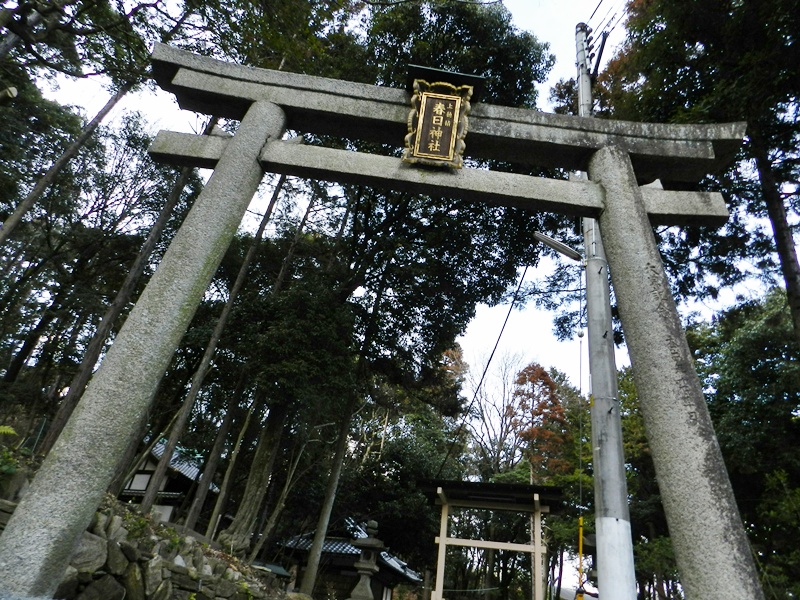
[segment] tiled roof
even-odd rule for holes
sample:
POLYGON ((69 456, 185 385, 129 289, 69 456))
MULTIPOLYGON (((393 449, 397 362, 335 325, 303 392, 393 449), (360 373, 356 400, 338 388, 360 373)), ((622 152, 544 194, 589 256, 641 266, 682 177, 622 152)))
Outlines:
POLYGON ((251 566, 251 568, 268 572, 280 577, 286 578, 290 578, 291 574, 282 567, 282 566, 270 563, 254 562, 251 566))
MULTIPOLYGON (((350 555, 359 555, 361 551, 346 540, 341 538, 326 538, 323 544, 322 553, 350 555)), ((292 537, 283 544, 290 548, 304 551, 308 551, 312 545, 313 537, 311 533, 292 537)))
MULTIPOLYGON (((181 473, 192 481, 200 480, 201 472, 197 460, 186 456, 175 450, 170 461, 170 468, 181 473)), ((160 459, 165 451, 166 443, 163 439, 156 442, 151 451, 155 458, 160 459)), ((215 492, 219 492, 219 488, 212 482, 208 488, 215 492)))
MULTIPOLYGON (((178 499, 183 497, 183 492, 168 492, 160 491, 156 493, 158 499, 178 499)), ((131 497, 143 497, 145 494, 145 490, 138 490, 124 489, 120 494, 120 496, 131 497)))
POLYGON ((421 575, 408 567, 407 564, 398 558, 391 555, 387 552, 382 552, 380 556, 383 562, 396 571, 413 581, 419 583, 423 580, 421 575))
MULTIPOLYGON (((323 544, 322 552, 330 554, 351 555, 359 556, 360 552, 358 548, 352 545, 348 539, 331 537, 326 537, 323 544)), ((422 582, 422 578, 418 573, 407 567, 405 562, 383 550, 380 554, 380 561, 388 567, 410 580, 416 582, 422 582)), ((309 533, 293 537, 282 543, 286 547, 307 552, 312 545, 313 533, 309 533)), ((348 518, 345 523, 353 538, 359 539, 368 537, 365 527, 348 518)))

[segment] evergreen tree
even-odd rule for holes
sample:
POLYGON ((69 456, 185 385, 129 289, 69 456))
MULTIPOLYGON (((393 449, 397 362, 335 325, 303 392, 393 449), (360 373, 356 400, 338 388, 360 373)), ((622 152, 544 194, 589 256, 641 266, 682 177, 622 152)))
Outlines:
MULTIPOLYGON (((723 190, 732 202, 734 217, 721 232, 668 232, 665 241, 668 267, 671 256, 679 293, 698 293, 704 289, 698 285, 706 273, 724 283, 738 279, 731 257, 752 261, 756 278, 771 264, 770 252, 777 253, 797 336, 800 340, 800 271, 789 222, 796 211, 798 168, 798 100, 800 96, 799 53, 794 32, 800 29, 800 15, 795 1, 775 0, 760 2, 634 0, 628 3, 628 38, 619 56, 610 64, 606 78, 609 113, 616 118, 663 122, 711 122, 748 121, 747 138, 740 164, 724 177, 706 183, 714 188, 723 190), (765 231, 752 217, 768 217, 772 231, 765 231), (729 256, 727 266, 712 256, 729 256), (764 238, 772 236, 774 245, 765 248, 764 238)), ((713 281, 705 288, 713 297, 716 292, 713 281)))
POLYGON ((694 347, 707 392, 709 406, 740 510, 758 561, 765 592, 769 598, 788 599, 800 591, 797 584, 800 568, 798 542, 788 532, 798 525, 797 498, 800 488, 800 461, 794 450, 800 442, 800 387, 798 361, 798 344, 795 338, 785 292, 774 288, 763 299, 742 303, 720 314, 710 323, 697 325, 691 329, 690 343, 694 347))

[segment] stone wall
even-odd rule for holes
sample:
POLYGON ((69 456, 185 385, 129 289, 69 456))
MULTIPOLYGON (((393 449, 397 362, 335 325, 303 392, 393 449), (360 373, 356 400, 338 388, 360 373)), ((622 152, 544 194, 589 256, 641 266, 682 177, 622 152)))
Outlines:
MULTIPOLYGON (((63 600, 242 600, 283 599, 285 595, 273 575, 252 570, 232 557, 198 542, 192 536, 180 535, 165 527, 154 527, 147 519, 124 508, 104 508, 96 513, 92 523, 78 544, 55 598, 63 600)), ((13 511, 14 504, 4 501, 0 504, 0 523, 7 521, 7 515, 13 511)))

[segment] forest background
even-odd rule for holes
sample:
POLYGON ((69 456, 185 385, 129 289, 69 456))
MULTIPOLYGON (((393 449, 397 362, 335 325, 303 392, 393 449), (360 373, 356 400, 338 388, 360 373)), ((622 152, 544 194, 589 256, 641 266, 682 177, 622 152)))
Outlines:
MULTIPOLYGON (((586 429, 588 402, 561 371, 501 359, 497 386, 477 390, 457 342, 479 305, 509 302, 523 268, 549 257, 551 273, 522 285, 518 299, 553 311, 555 334, 566 340, 582 329, 581 272, 532 242, 537 229, 580 248, 574 223, 561 217, 310 181, 268 177, 162 382, 149 417, 121 464, 112 492, 122 487, 149 443, 164 438, 168 448, 203 462, 204 479, 182 509, 182 519, 248 558, 280 559, 280 540, 296 533, 338 531, 347 518, 376 518, 393 549, 419 569, 432 566, 434 516, 418 489, 421 480, 437 477, 559 485, 566 494, 565 511, 549 519, 551 581, 557 589, 565 557, 574 551, 578 514, 591 519, 591 450, 586 429), (216 499, 206 493, 211 479, 222 488, 216 499)), ((73 0, 51 3, 4 3, 0 17, 0 208, 3 217, 0 292, 0 422, 4 427, 3 470, 37 462, 53 444, 97 364, 202 185, 199 173, 153 164, 145 153, 153 132, 144 115, 125 110, 106 123, 106 108, 138 90, 151 87, 147 52, 155 40, 241 64, 403 87, 407 62, 485 75, 486 102, 531 108, 543 105, 535 84, 545 81, 554 58, 534 34, 517 28, 502 3, 418 2, 190 1, 172 4, 73 0), (55 78, 102 78, 112 93, 110 105, 92 114, 41 94, 55 78)), ((619 21, 626 29, 625 43, 596 79, 596 116, 663 122, 748 121, 748 135, 737 164, 697 185, 724 192, 733 216, 724 228, 655 229, 676 298, 686 310, 686 325, 729 471, 769 598, 795 598, 800 592, 800 480, 797 346, 800 328, 800 274, 795 250, 798 180, 798 6, 789 0, 753 2, 633 0, 619 21), (713 318, 691 311, 700 301, 724 299, 713 318), (759 296, 736 297, 742 289, 758 289, 759 296)), ((630 370, 623 369, 620 384, 640 598, 679 598, 681 593, 630 370)), ((487 589, 492 598, 525 598, 530 589, 524 557, 499 552, 464 556, 447 577, 453 589, 487 589)), ((464 513, 457 525, 465 535, 488 534, 525 539, 523 523, 464 513)), ((557 82, 550 99, 557 112, 575 112, 574 80, 557 82)), ((221 135, 235 130, 236 123, 196 119, 196 131, 221 135)), ((350 140, 308 139, 305 143, 354 148, 350 140)), ((142 502, 145 513, 156 499, 156 480, 142 502)), ((302 580, 301 590, 314 591, 315 575, 302 580)))

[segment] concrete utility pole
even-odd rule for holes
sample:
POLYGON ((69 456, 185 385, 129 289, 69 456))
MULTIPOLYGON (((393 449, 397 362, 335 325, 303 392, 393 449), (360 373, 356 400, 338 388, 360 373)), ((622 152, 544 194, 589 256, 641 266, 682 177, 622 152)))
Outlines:
MULTIPOLYGON (((583 218, 585 258, 587 317, 592 400, 591 419, 594 475, 598 586, 602 598, 613 600, 636 600, 636 587, 630 519, 628 506, 617 382, 617 373, 614 354, 608 267, 597 221, 591 218, 583 218)), ((576 28, 578 101, 579 116, 592 117, 591 81, 589 73, 588 26, 581 22, 576 28)))

